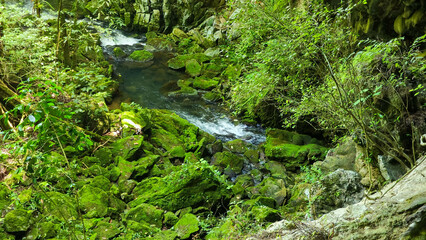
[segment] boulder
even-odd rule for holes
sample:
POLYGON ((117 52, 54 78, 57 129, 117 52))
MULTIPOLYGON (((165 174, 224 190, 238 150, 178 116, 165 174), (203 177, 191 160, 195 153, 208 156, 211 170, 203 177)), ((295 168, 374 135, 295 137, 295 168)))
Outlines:
POLYGON ((241 157, 237 155, 230 152, 217 152, 212 158, 212 164, 216 166, 217 166, 223 170, 227 168, 228 168, 235 174, 239 174, 241 173, 244 166, 244 159, 241 157))
POLYGON ((146 62, 150 61, 154 59, 154 57, 153 53, 149 52, 145 50, 136 50, 129 55, 129 59, 139 62, 146 62))
POLYGON ((348 170, 338 169, 312 185, 310 200, 312 203, 312 215, 316 216, 318 214, 324 214, 338 208, 344 207, 359 202, 364 196, 364 188, 360 182, 362 177, 356 172, 348 170))
POLYGON ((404 167, 400 165, 398 161, 397 161, 393 158, 389 156, 379 155, 378 158, 379 167, 381 174, 387 182, 388 181, 393 181, 397 180, 404 175, 406 171, 405 171, 404 167))
POLYGON ((217 208, 221 204, 230 198, 230 192, 218 177, 212 169, 201 167, 197 164, 188 164, 162 178, 158 177, 153 177, 143 180, 137 185, 133 191, 134 200, 128 204, 132 207, 134 207, 142 203, 147 203, 161 208, 168 211, 176 211, 183 208, 194 206, 204 206, 210 208, 217 208))
POLYGON ((132 208, 126 213, 125 217, 126 221, 130 220, 141 223, 147 223, 155 226, 159 228, 163 227, 162 226, 162 222, 164 210, 158 209, 154 206, 145 203, 141 203, 141 204, 137 206, 132 208))
POLYGON ((6 232, 13 233, 20 232, 24 232, 28 230, 31 224, 31 212, 23 209, 16 209, 7 213, 4 218, 4 228, 6 232))
POLYGON ((174 225, 174 229, 177 233, 181 240, 182 239, 186 239, 190 238, 191 235, 199 230, 199 221, 195 215, 188 213, 187 213, 174 225))
POLYGON ((79 192, 79 206, 82 212, 86 214, 84 215, 89 218, 100 217, 105 217, 108 213, 108 194, 100 188, 91 186, 86 184, 79 192))

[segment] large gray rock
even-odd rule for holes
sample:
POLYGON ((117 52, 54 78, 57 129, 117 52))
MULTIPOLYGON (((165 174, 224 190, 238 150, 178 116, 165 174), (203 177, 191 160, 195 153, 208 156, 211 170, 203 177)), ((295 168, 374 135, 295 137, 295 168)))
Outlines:
POLYGON ((335 209, 347 206, 359 202, 364 196, 364 188, 360 182, 361 176, 356 172, 348 170, 339 169, 326 176, 318 182, 313 185, 311 190, 312 214, 314 216, 327 213, 335 209))
POLYGON ((426 171, 426 157, 422 157, 418 162, 418 166, 397 182, 394 182, 387 185, 379 192, 370 196, 355 204, 342 208, 337 209, 324 215, 319 219, 312 221, 306 221, 299 223, 284 220, 271 224, 267 230, 250 239, 260 239, 264 236, 276 236, 268 239, 301 239, 303 236, 305 239, 329 239, 319 237, 334 235, 332 240, 347 239, 426 239, 425 215, 426 193, 425 181, 426 171), (316 234, 313 238, 312 233, 316 234))
POLYGON ((404 167, 399 164, 396 160, 389 156, 379 155, 378 158, 380 172, 386 181, 394 181, 398 179, 404 175, 406 171, 405 172, 404 167))

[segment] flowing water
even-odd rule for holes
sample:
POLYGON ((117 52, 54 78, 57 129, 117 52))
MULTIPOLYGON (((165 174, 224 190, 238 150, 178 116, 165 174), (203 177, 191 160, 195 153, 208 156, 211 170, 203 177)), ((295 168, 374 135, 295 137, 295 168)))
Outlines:
POLYGON ((169 91, 177 90, 176 82, 180 79, 189 78, 184 72, 172 70, 167 67, 167 60, 171 58, 173 54, 166 52, 155 52, 153 61, 149 63, 137 63, 130 61, 117 59, 112 56, 112 51, 116 45, 120 47, 128 54, 137 49, 143 49, 144 45, 144 37, 135 38, 131 37, 120 31, 114 30, 110 36, 103 36, 101 42, 107 56, 114 65, 116 73, 121 74, 120 88, 119 86, 120 96, 115 100, 120 102, 124 101, 137 103, 144 107, 170 110, 207 132, 224 141, 236 139, 242 139, 253 144, 258 144, 265 141, 264 130, 257 126, 248 126, 228 117, 223 109, 215 103, 209 103, 203 100, 200 96, 182 97, 168 97, 169 91))

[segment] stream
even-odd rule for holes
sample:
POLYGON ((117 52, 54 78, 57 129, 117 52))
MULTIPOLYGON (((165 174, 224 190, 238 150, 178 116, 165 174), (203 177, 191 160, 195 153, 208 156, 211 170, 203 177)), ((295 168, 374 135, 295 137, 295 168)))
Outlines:
POLYGON ((121 31, 113 29, 110 35, 104 35, 101 39, 101 44, 107 57, 113 65, 116 73, 121 75, 120 85, 119 90, 120 94, 115 101, 122 102, 135 102, 146 108, 168 109, 174 112, 191 123, 203 130, 226 142, 235 139, 242 139, 248 142, 256 145, 265 141, 265 136, 264 129, 258 126, 249 126, 241 123, 228 117, 226 112, 216 103, 210 103, 203 100, 200 96, 182 97, 168 97, 168 92, 177 90, 176 82, 180 79, 185 79, 189 77, 183 72, 173 70, 167 67, 167 60, 174 56, 169 52, 154 52, 154 60, 149 63, 138 63, 125 59, 123 60, 114 58, 112 52, 115 47, 120 47, 128 54, 135 50, 144 49, 144 36, 137 38, 132 37, 121 31))
MULTIPOLYGON (((200 96, 182 97, 168 97, 168 93, 177 89, 177 80, 190 77, 183 72, 173 70, 167 67, 167 60, 173 57, 172 52, 154 52, 155 59, 148 63, 137 63, 127 59, 118 59, 113 56, 113 48, 120 47, 129 55, 135 50, 144 49, 146 38, 142 34, 135 37, 128 33, 118 30, 105 28, 102 23, 85 19, 78 21, 86 21, 93 25, 96 30, 101 33, 101 45, 104 51, 106 57, 114 67, 115 73, 121 75, 119 89, 119 94, 114 101, 115 107, 118 107, 121 102, 135 102, 146 108, 166 109, 174 112, 206 132, 225 142, 235 139, 242 139, 252 144, 257 145, 265 141, 265 131, 259 126, 250 126, 240 123, 236 120, 230 118, 228 113, 216 103, 210 103, 203 100, 200 96)), ((54 12, 42 12, 42 18, 48 19, 56 17, 54 12)), ((32 13, 32 1, 26 1, 25 8, 32 13)))

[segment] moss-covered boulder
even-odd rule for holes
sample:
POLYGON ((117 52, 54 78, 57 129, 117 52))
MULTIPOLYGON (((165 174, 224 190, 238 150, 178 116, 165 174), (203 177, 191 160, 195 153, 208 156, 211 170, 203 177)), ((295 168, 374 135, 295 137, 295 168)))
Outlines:
POLYGON ((7 186, 2 183, 0 183, 0 213, 5 209, 6 209, 9 204, 10 204, 10 200, 9 197, 11 192, 7 186))
POLYGON ((277 178, 287 179, 288 178, 286 169, 283 163, 275 161, 269 161, 264 164, 265 168, 269 171, 272 177, 277 178))
POLYGON ((238 198, 242 198, 247 196, 246 189, 250 187, 254 186, 254 182, 252 177, 248 174, 238 175, 237 177, 234 184, 232 188, 233 194, 240 197, 238 198))
POLYGON ((159 228, 163 227, 162 226, 162 222, 164 210, 158 209, 154 206, 144 203, 142 203, 137 206, 133 208, 132 208, 126 213, 125 218, 126 220, 130 220, 135 221, 141 223, 146 223, 154 225, 159 228))
POLYGON ((187 60, 188 61, 193 60, 197 61, 198 64, 201 64, 205 62, 210 60, 211 58, 202 53, 197 53, 193 54, 190 54, 180 55, 176 57, 169 60, 168 63, 169 68, 171 68, 176 70, 185 68, 187 60))
POLYGON ((100 175, 102 176, 97 176, 92 179, 90 185, 94 187, 97 187, 105 191, 109 191, 110 187, 111 187, 111 183, 109 179, 104 176, 100 175))
POLYGON ((178 222, 179 218, 172 212, 166 212, 164 215, 163 225, 167 227, 171 227, 175 225, 178 222))
POLYGON ((79 216, 77 209, 77 204, 75 203, 75 199, 68 195, 62 193, 56 192, 46 192, 47 197, 43 203, 43 213, 45 217, 54 217, 58 219, 63 219, 68 221, 71 220, 77 220, 79 216))
POLYGON ((112 220, 108 222, 104 221, 102 221, 98 223, 97 224, 93 231, 96 235, 96 239, 103 240, 113 239, 113 238, 117 236, 122 232, 120 228, 120 224, 116 221, 112 220))
POLYGON ((199 76, 201 73, 202 66, 198 61, 194 59, 191 59, 185 62, 185 72, 191 76, 194 77, 199 76))
MULTIPOLYGON (((50 239, 56 237, 58 233, 60 230, 60 224, 56 224, 52 222, 40 222, 31 228, 31 229, 28 234, 27 233, 26 239, 50 239)), ((0 239, 4 239, 2 238, 0 237, 0 239)))
POLYGON ((134 169, 135 171, 135 166, 136 162, 130 162, 121 157, 117 157, 117 165, 120 170, 120 175, 118 181, 120 182, 128 180, 132 176, 134 169))
POLYGON ((198 96, 198 91, 195 89, 191 87, 187 86, 184 86, 179 90, 168 93, 168 96, 171 97, 193 97, 198 96))
POLYGON ((31 224, 31 212, 23 209, 17 209, 9 212, 5 215, 4 222, 4 228, 6 232, 13 233, 20 232, 24 232, 28 230, 31 224))
POLYGON ((105 217, 108 213, 108 194, 100 188, 91 186, 86 184, 78 193, 79 197, 79 206, 81 211, 89 218, 100 217, 105 217))
POLYGON ((188 163, 183 167, 170 173, 165 177, 161 178, 157 177, 151 177, 140 182, 135 188, 132 193, 135 199, 128 204, 133 208, 142 203, 147 203, 161 208, 168 211, 176 211, 183 208, 194 206, 204 206, 210 208, 217 208, 219 203, 227 202, 230 197, 230 192, 227 187, 223 182, 210 167, 202 167, 199 163, 195 164, 188 163))
POLYGON ((219 83, 219 81, 214 79, 210 79, 205 77, 196 77, 193 82, 193 87, 197 89, 207 90, 211 90, 217 87, 219 83))
POLYGON ((285 201, 287 197, 287 189, 285 185, 285 183, 283 179, 276 179, 271 177, 267 177, 269 178, 266 178, 258 185, 249 189, 250 193, 252 198, 260 196, 272 198, 276 201, 276 206, 281 206, 285 201))
POLYGON ((195 215, 188 213, 183 216, 174 226, 174 230, 177 232, 178 236, 182 239, 186 239, 190 238, 191 235, 199 230, 199 221, 195 215))
POLYGON ((133 129, 139 134, 144 130, 149 129, 150 125, 149 115, 148 115, 147 111, 137 111, 139 112, 131 111, 123 111, 120 115, 121 120, 121 124, 125 127, 133 129))
POLYGON ((274 129, 267 129, 267 139, 265 144, 263 145, 265 150, 265 155, 269 158, 284 162, 286 167, 292 170, 309 161, 323 160, 328 150, 326 147, 319 145, 319 141, 309 136, 295 133, 284 130, 274 129))
POLYGON ((129 59, 140 62, 145 62, 150 61, 154 59, 154 57, 153 53, 150 52, 145 50, 136 50, 129 55, 129 59))
POLYGON ((158 155, 149 155, 138 160, 134 169, 131 177, 135 179, 141 179, 147 176, 149 172, 153 166, 160 158, 160 156, 158 155))
POLYGON ((140 156, 143 151, 141 147, 142 145, 143 140, 143 136, 137 135, 139 136, 130 136, 116 141, 111 145, 111 149, 113 156, 119 156, 126 160, 131 161, 139 159, 140 156))
POLYGON ((212 164, 219 167, 222 169, 230 168, 228 169, 232 170, 235 174, 240 174, 244 166, 244 159, 238 155, 234 154, 230 152, 218 152, 213 156, 212 160, 212 164))
POLYGON ((122 50, 123 49, 119 47, 115 47, 113 50, 113 52, 114 56, 118 58, 122 58, 126 57, 127 54, 122 50))
POLYGON ((248 143, 240 139, 234 139, 236 140, 232 140, 225 143, 224 146, 227 149, 231 152, 239 154, 241 154, 245 153, 248 149, 248 143))
POLYGON ((155 38, 150 38, 148 39, 146 44, 153 47, 155 50, 162 51, 173 51, 175 48, 176 47, 174 43, 171 41, 162 37, 153 37, 155 38))

